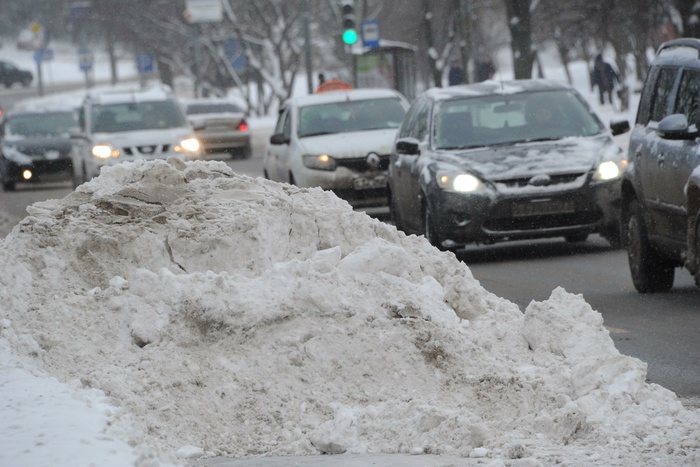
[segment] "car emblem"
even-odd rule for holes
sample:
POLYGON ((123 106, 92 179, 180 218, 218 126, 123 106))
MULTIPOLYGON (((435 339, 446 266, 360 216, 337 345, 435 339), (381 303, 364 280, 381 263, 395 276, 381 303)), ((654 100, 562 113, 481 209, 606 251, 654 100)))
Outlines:
POLYGON ((140 152, 144 154, 151 154, 155 152, 156 146, 150 145, 152 146, 143 146, 139 147, 140 152))
POLYGON ((367 156, 366 161, 368 166, 370 170, 375 170, 375 171, 379 169, 381 161, 381 159, 378 154, 374 153, 375 152, 370 152, 367 156))
POLYGON ((534 176, 528 181, 528 185, 537 186, 546 186, 550 185, 551 181, 551 177, 549 175, 545 174, 539 174, 534 176))
POLYGON ((48 150, 50 151, 46 151, 44 157, 48 160, 53 160, 58 159, 60 155, 59 151, 55 150, 48 150))

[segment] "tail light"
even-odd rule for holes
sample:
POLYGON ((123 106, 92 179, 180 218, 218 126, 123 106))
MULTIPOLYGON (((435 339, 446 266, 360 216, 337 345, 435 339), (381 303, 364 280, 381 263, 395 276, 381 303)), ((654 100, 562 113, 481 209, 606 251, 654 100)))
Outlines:
POLYGON ((237 130, 240 131, 244 132, 249 130, 249 127, 245 119, 241 119, 237 127, 237 130))

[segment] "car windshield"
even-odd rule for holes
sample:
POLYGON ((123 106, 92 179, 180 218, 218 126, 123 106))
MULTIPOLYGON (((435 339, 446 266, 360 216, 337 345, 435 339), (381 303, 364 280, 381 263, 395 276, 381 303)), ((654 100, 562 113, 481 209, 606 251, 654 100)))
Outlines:
POLYGON ((76 121, 74 113, 70 111, 61 112, 38 113, 18 115, 10 117, 7 121, 8 134, 11 135, 25 137, 48 136, 56 136, 67 135, 71 127, 76 126, 76 121))
POLYGON ((566 90, 548 91, 463 98, 441 102, 435 111, 433 119, 433 144, 436 149, 459 149, 537 141, 554 140, 566 137, 579 137, 596 135, 605 129, 601 122, 574 93, 566 90))
POLYGON ((379 99, 353 100, 301 107, 299 113, 299 123, 298 137, 306 137, 327 134, 397 128, 401 123, 406 111, 400 100, 396 98, 381 98, 379 99))
POLYGON ((151 102, 135 102, 93 106, 93 122, 92 131, 96 133, 104 132, 111 133, 139 130, 166 129, 183 127, 187 126, 186 118, 177 103, 173 101, 155 101, 151 102))
POLYGON ((201 103, 199 104, 191 104, 187 106, 186 111, 188 115, 202 114, 217 113, 242 113, 241 109, 234 104, 226 103, 201 103))

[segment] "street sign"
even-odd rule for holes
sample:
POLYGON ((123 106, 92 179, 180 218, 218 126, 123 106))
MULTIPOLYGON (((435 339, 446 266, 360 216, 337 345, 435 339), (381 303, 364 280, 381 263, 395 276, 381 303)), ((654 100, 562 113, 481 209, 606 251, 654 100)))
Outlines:
POLYGON ((81 48, 78 50, 79 66, 81 71, 89 71, 93 68, 94 58, 93 51, 88 48, 81 48))
POLYGON ((90 1, 84 1, 82 2, 75 2, 70 6, 69 15, 71 22, 74 24, 90 21, 93 16, 93 8, 90 1))
POLYGON ((247 59, 244 48, 238 39, 234 38, 229 38, 223 43, 224 52, 232 68, 236 70, 244 69, 247 65, 247 59))
POLYGON ((367 20, 362 22, 361 27, 361 32, 364 46, 370 48, 374 48, 379 47, 380 41, 380 37, 379 22, 376 20, 367 20))
POLYGON ((185 20, 191 23, 222 22, 223 18, 223 8, 221 0, 186 0, 186 8, 183 14, 185 20))
POLYGON ((154 69, 154 56, 150 54, 138 54, 136 57, 137 69, 139 73, 153 73, 154 69))
POLYGON ((34 55, 34 59, 36 63, 47 62, 52 60, 54 56, 54 52, 53 49, 45 48, 35 50, 34 55))

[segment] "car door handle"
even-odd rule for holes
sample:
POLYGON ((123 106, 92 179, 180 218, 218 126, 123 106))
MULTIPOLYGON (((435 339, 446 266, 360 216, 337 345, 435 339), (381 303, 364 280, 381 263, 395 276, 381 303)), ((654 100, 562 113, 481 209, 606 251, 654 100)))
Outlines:
POLYGON ((657 157, 657 163, 659 166, 663 166, 665 163, 665 154, 659 154, 657 157))

